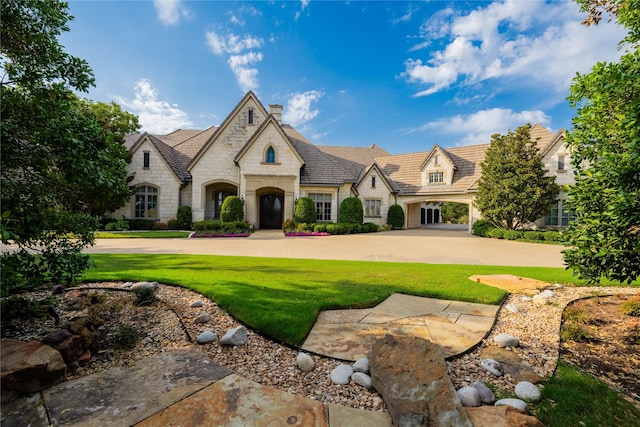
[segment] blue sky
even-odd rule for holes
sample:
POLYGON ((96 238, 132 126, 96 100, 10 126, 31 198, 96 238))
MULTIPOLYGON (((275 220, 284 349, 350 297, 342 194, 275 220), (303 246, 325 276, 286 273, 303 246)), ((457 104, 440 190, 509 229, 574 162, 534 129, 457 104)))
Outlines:
POLYGON ((264 105, 283 104, 283 121, 293 125, 316 144, 366 146, 375 143, 394 154, 426 150, 437 144, 448 147, 490 142, 492 133, 504 133, 528 122, 541 124, 553 131, 570 128, 573 112, 566 101, 569 85, 576 72, 588 72, 596 62, 616 60, 620 55, 617 46, 625 33, 612 22, 586 28, 579 24, 584 17, 574 2, 522 0, 500 2, 468 1, 252 1, 69 1, 70 12, 75 18, 61 40, 69 52, 88 61, 96 76, 96 87, 84 96, 95 101, 116 102, 139 117, 144 131, 161 134, 180 128, 201 129, 221 123, 248 90, 254 90, 264 105))

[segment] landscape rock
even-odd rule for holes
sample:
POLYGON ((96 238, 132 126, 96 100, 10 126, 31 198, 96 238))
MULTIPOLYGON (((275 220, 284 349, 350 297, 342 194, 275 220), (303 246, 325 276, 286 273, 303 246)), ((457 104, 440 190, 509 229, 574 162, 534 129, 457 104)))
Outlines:
POLYGON ((36 392, 62 381, 66 373, 66 365, 60 353, 50 346, 37 341, 30 341, 2 340, 0 347, 1 382, 2 388, 24 392, 36 392))
POLYGON ((60 353, 63 359, 67 364, 71 363, 79 358, 85 351, 82 344, 82 338, 78 335, 70 335, 67 339, 60 343, 55 347, 60 353))
POLYGON ((154 290, 158 288, 159 287, 159 283, 154 281, 152 282, 137 282, 130 286, 130 289, 133 290, 147 288, 154 289, 154 290))
POLYGON ((515 381, 528 381, 534 383, 534 384, 544 382, 545 378, 538 374, 518 356, 515 352, 507 350, 508 349, 494 346, 490 346, 483 349, 481 353, 481 357, 484 358, 492 359, 499 362, 505 374, 509 374, 515 381))
POLYGON ((504 333, 499 333, 494 339, 494 341, 498 346, 503 347, 517 347, 519 344, 519 339, 516 337, 512 335, 504 333))
POLYGON ((514 304, 510 303, 505 305, 505 309, 513 313, 518 313, 519 311, 518 307, 514 304))
POLYGON ((474 427, 544 427, 544 424, 534 417, 526 414, 520 410, 508 405, 503 405, 499 406, 484 406, 473 408, 465 408, 468 415, 474 427))
POLYGON ((366 388, 369 389, 372 387, 372 381, 370 376, 362 372, 356 372, 352 374, 351 379, 354 383, 366 388))
POLYGON ((522 302, 532 302, 533 298, 529 296, 522 296, 521 299, 522 302))
POLYGON ((487 404, 493 404, 495 401, 495 395, 487 385, 482 382, 477 381, 469 385, 474 388, 479 392, 482 403, 487 404))
POLYGON ((353 363, 353 368, 355 372, 361 372, 367 374, 368 374, 370 369, 369 364, 369 360, 366 358, 361 358, 357 360, 353 363))
POLYGON ((499 377, 503 375, 504 371, 500 363, 492 359, 482 359, 481 364, 482 367, 489 372, 494 375, 499 377))
POLYGON ((202 307, 203 305, 203 301, 200 299, 194 301, 189 304, 190 307, 202 307))
POLYGON ((71 318, 66 326, 66 327, 72 334, 79 335, 82 340, 82 344, 85 349, 90 347, 98 336, 96 328, 98 321, 91 316, 87 315, 81 315, 71 318))
POLYGON ((55 285, 50 288, 53 295, 58 295, 63 293, 65 289, 65 286, 61 285, 55 285))
POLYGON ((532 300, 535 304, 542 305, 553 302, 555 300, 556 294, 556 293, 551 290, 545 290, 540 293, 534 296, 532 300))
POLYGON ((59 329, 61 330, 54 331, 46 335, 42 340, 43 343, 54 346, 62 342, 68 338, 73 334, 66 329, 59 329))
POLYGON ((340 385, 345 385, 349 383, 352 375, 353 375, 353 370, 351 366, 343 364, 340 364, 339 366, 332 370, 330 374, 330 378, 333 384, 340 385))
POLYGON ((248 338, 247 329, 243 326, 239 326, 229 330, 220 340, 221 344, 227 345, 231 345, 236 346, 245 344, 248 338))
POLYGON ((202 313, 200 314, 194 318, 193 323, 197 323, 196 324, 200 323, 202 324, 207 323, 211 321, 212 317, 209 313, 202 313))
POLYGON ((465 386, 458 390, 457 394, 464 407, 477 407, 482 405, 481 397, 479 392, 476 388, 469 386, 465 386))
POLYGON ((205 344, 216 341, 217 339, 217 335, 213 332, 208 330, 203 332, 197 337, 197 343, 203 345, 201 344, 205 344))
POLYGON ((529 409, 527 403, 520 399, 510 398, 506 398, 504 399, 499 400, 493 405, 496 406, 507 405, 523 411, 527 414, 529 409))
POLYGON ((315 363, 314 361, 308 354, 300 352, 296 357, 296 361, 298 368, 305 372, 309 372, 313 370, 315 367, 315 363))
POLYGON ((131 288, 132 285, 133 287, 133 282, 126 282, 121 285, 122 288, 131 288))
POLYGON ((394 426, 451 426, 472 427, 472 426, 449 377, 447 365, 440 347, 427 340, 412 336, 395 336, 387 335, 382 339, 377 340, 372 348, 369 360, 373 387, 379 392, 385 402, 394 426))
POLYGON ((515 388, 515 393, 517 397, 525 401, 534 403, 540 401, 542 398, 542 394, 539 388, 535 385, 530 382, 526 381, 522 381, 517 384, 515 388))

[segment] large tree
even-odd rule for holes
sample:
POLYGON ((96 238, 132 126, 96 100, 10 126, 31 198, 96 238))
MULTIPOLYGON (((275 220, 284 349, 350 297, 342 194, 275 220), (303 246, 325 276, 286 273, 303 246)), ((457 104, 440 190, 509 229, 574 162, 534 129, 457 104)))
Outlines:
POLYGON ((482 175, 479 181, 478 192, 475 202, 483 217, 493 223, 496 227, 508 229, 518 229, 548 213, 551 209, 559 193, 554 177, 548 176, 536 145, 530 138, 531 125, 527 124, 509 132, 505 135, 496 134, 492 136, 491 143, 481 164, 482 175))
POLYGON ((624 53, 617 62, 596 64, 589 74, 577 74, 570 89, 569 103, 578 110, 573 120, 573 129, 568 133, 567 144, 572 153, 572 162, 576 176, 576 185, 569 192, 571 209, 575 211, 576 217, 564 234, 567 248, 564 252, 565 261, 581 278, 596 283, 603 277, 618 281, 630 282, 640 277, 640 53, 638 49, 640 42, 640 0, 579 0, 582 10, 589 13, 584 25, 598 24, 604 11, 628 30, 628 36, 619 44, 624 53))
POLYGON ((122 136, 100 122, 100 115, 95 112, 96 104, 79 99, 71 90, 86 91, 94 82, 92 72, 85 61, 67 54, 59 43, 58 36, 68 30, 67 23, 71 18, 66 3, 55 1, 21 0, 6 0, 2 2, 0 62, 3 72, 0 88, 2 96, 0 133, 1 141, 1 182, 0 193, 2 198, 1 233, 3 243, 16 243, 20 250, 11 254, 2 254, 2 292, 19 290, 23 286, 72 281, 89 265, 89 258, 81 253, 82 248, 93 243, 93 232, 98 225, 94 214, 117 208, 126 202, 130 196, 125 149, 121 143, 122 136))

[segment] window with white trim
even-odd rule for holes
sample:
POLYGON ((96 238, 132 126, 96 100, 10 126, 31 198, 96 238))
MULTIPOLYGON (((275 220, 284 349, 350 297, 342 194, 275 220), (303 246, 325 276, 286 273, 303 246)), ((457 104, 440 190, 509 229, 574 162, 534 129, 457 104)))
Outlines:
POLYGON ((140 186, 136 188, 134 196, 135 205, 134 218, 149 218, 154 219, 158 218, 158 189, 151 186, 140 186))
POLYGON ((307 196, 314 201, 316 209, 316 220, 319 222, 324 222, 331 221, 331 194, 317 193, 311 193, 307 196))
POLYGON ((429 183, 443 183, 444 181, 444 173, 442 172, 430 172, 429 175, 429 183))
POLYGON ((382 199, 364 199, 365 217, 381 217, 381 211, 382 199))

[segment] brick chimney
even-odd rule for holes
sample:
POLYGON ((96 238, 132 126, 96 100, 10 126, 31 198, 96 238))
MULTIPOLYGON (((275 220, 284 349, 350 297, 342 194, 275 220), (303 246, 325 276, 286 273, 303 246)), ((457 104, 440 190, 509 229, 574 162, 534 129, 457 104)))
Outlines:
POLYGON ((281 123, 282 125, 282 114, 283 106, 278 104, 269 104, 270 115, 271 113, 280 125, 281 123))

